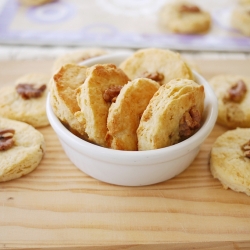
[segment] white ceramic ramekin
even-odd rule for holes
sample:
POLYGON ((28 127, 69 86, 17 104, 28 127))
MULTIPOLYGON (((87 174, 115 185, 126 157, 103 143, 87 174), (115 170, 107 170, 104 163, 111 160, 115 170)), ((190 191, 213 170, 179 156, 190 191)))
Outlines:
MULTIPOLYGON (((73 164, 86 174, 104 182, 112 184, 128 186, 137 186, 154 184, 165 181, 179 174, 183 171, 190 165, 197 155, 203 142, 208 136, 212 130, 216 121, 218 109, 216 96, 207 81, 197 73, 193 72, 197 83, 202 84, 205 90, 205 106, 203 118, 203 125, 194 135, 184 141, 169 147, 155 150, 143 151, 123 151, 104 148, 90 143, 79 138, 66 129, 55 115, 50 104, 50 96, 48 96, 46 107, 47 109, 47 115, 51 125, 57 135, 66 154, 73 164)), ((121 53, 102 56, 84 61, 84 65, 90 66, 99 63, 113 63, 117 65, 131 54, 129 53, 121 53)))

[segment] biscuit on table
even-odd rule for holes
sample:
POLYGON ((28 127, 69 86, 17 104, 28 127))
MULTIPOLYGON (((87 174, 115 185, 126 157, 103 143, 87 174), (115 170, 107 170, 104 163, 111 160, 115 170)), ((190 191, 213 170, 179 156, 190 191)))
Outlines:
POLYGON ((238 6, 233 10, 231 18, 231 22, 232 26, 246 36, 250 36, 250 4, 244 4, 246 5, 238 6))
POLYGON ((218 112, 217 123, 222 125, 228 128, 245 127, 250 127, 250 78, 245 76, 237 75, 219 75, 212 77, 209 82, 213 89, 217 97, 218 103, 218 112))
POLYGON ((180 54, 169 50, 153 48, 149 48, 143 49, 137 51, 121 63, 119 66, 128 76, 132 80, 138 78, 146 77, 156 81, 161 85, 170 81, 175 78, 180 78, 193 79, 193 76, 191 70, 185 62, 181 57, 180 54))
POLYGON ((211 24, 211 17, 209 13, 203 10, 198 6, 188 2, 174 2, 172 3, 168 3, 163 6, 159 13, 159 23, 162 28, 169 30, 175 33, 191 34, 207 32, 210 28, 211 24))
POLYGON ((250 0, 238 0, 238 3, 241 5, 250 5, 250 0))
POLYGON ((22 76, 16 80, 15 84, 1 88, 0 95, 0 115, 7 118, 20 121, 25 122, 37 128, 49 125, 46 112, 46 100, 48 92, 48 84, 51 76, 44 74, 34 73, 32 74, 27 74, 22 76))
POLYGON ((184 79, 173 79, 168 83, 161 86, 151 99, 141 118, 139 126, 137 130, 138 142, 138 150, 148 150, 157 149, 173 145, 191 136, 198 130, 201 125, 201 121, 204 107, 204 101, 205 95, 203 86, 198 84, 192 80, 184 79))
POLYGON ((66 65, 67 64, 78 64, 83 61, 87 59, 88 59, 106 54, 108 53, 104 49, 98 48, 87 48, 85 49, 79 49, 75 51, 71 52, 69 52, 63 55, 58 57, 54 62, 52 68, 52 72, 53 74, 58 72, 62 66, 66 65))
POLYGON ((218 137, 212 147, 210 159, 210 169, 213 177, 218 179, 226 190, 229 188, 237 192, 241 192, 245 193, 250 196, 250 128, 238 128, 233 130, 230 130, 218 137))
POLYGON ((87 77, 84 84, 77 89, 77 100, 81 110, 75 114, 80 120, 82 115, 85 117, 86 123, 86 132, 88 135, 90 141, 101 146, 106 146, 106 141, 105 139, 107 131, 107 120, 109 108, 111 104, 119 93, 121 88, 128 83, 129 79, 123 71, 112 64, 97 64, 87 69, 87 77))
POLYGON ((50 102, 53 110, 55 114, 64 125, 73 133, 87 140, 87 136, 85 132, 85 119, 82 114, 80 122, 74 115, 77 111, 80 111, 80 108, 77 102, 76 92, 78 87, 80 87, 84 82, 86 78, 86 71, 87 67, 73 64, 68 64, 60 68, 58 73, 55 74, 51 80, 50 102))
POLYGON ((20 4, 27 6, 37 6, 53 2, 57 1, 55 0, 19 0, 20 4))
POLYGON ((25 123, 0 117, 0 182, 2 182, 18 178, 29 173, 35 169, 39 164, 42 159, 45 152, 45 143, 43 135, 37 130, 33 127, 25 123))
POLYGON ((138 143, 136 131, 139 125, 140 119, 150 100, 154 94, 158 89, 160 85, 156 82, 150 79, 146 78, 138 78, 131 81, 122 88, 115 102, 110 105, 109 112, 107 122, 108 132, 106 138, 108 142, 108 146, 114 149, 123 150, 134 150, 134 151, 138 149, 137 144, 138 143))

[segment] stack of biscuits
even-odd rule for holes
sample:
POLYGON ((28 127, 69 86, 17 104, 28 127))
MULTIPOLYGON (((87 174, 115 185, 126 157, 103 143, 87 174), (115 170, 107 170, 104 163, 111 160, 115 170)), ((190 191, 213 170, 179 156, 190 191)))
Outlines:
POLYGON ((201 127, 205 95, 203 86, 195 82, 190 68, 178 53, 162 49, 148 48, 136 51, 118 66, 111 64, 96 64, 89 67, 72 64, 64 65, 54 76, 51 80, 51 104, 54 112, 63 124, 73 133, 83 139, 100 146, 118 150, 137 151, 157 149, 173 145, 193 135, 201 127))

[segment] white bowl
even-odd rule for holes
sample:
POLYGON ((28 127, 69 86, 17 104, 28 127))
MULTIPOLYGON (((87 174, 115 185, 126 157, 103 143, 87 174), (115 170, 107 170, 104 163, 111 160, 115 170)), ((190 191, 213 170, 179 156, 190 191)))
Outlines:
MULTIPOLYGON (((112 184, 127 186, 138 186, 154 184, 165 181, 176 176, 186 169, 192 162, 198 154, 201 145, 213 129, 217 116, 218 109, 216 97, 211 88, 205 79, 195 72, 193 72, 197 82, 205 87, 205 106, 202 127, 192 136, 186 140, 172 146, 155 150, 141 151, 123 151, 104 148, 90 143, 79 138, 66 129, 55 115, 50 104, 50 96, 48 96, 46 107, 47 111, 47 115, 51 125, 57 135, 66 154, 75 166, 88 175, 101 181, 112 184)), ((84 65, 90 66, 97 63, 113 63, 117 65, 132 53, 122 53, 102 56, 84 61, 84 65)))

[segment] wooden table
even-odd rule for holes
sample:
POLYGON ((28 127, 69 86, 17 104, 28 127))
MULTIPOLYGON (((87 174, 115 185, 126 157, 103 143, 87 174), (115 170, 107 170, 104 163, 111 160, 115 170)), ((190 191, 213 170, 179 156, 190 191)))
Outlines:
MULTIPOLYGON (((28 175, 19 179, 0 184, 0 249, 107 249, 111 250, 124 249, 136 250, 207 249, 250 249, 250 197, 242 193, 237 193, 230 190, 224 190, 218 180, 212 178, 209 169, 209 153, 216 137, 223 133, 225 129, 216 125, 214 129, 203 145, 199 154, 190 167, 177 177, 165 182, 154 185, 141 187, 121 187, 100 182, 86 175, 76 168, 67 158, 53 130, 49 126, 40 130, 45 136, 47 148, 46 155, 37 169, 28 175)), ((0 63, 0 86, 12 84, 14 80, 22 74, 36 72, 50 72, 52 61, 5 61, 0 63)), ((242 74, 250 75, 250 60, 226 61, 219 60, 213 61, 199 60, 195 62, 201 73, 208 79, 214 75, 223 73, 242 74)))

